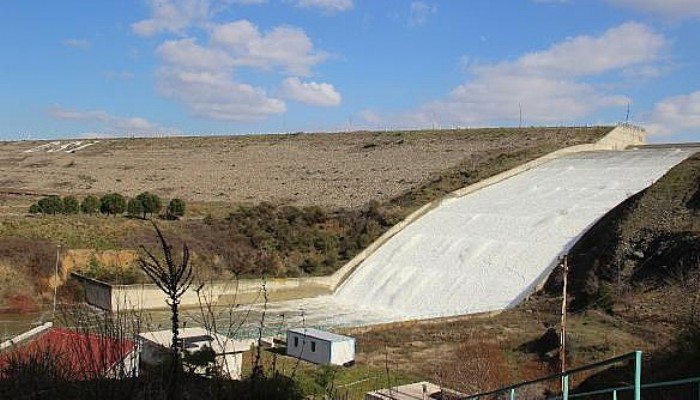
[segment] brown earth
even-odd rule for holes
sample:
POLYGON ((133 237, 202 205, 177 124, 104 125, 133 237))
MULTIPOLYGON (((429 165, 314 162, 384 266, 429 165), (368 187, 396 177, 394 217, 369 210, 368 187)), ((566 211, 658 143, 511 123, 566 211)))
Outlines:
POLYGON ((590 141, 609 130, 569 128, 528 128, 524 129, 480 129, 408 132, 270 135, 261 136, 181 137, 150 139, 118 139, 104 140, 74 153, 41 151, 27 152, 49 142, 41 141, 0 142, 0 193, 60 194, 101 194, 114 191, 131 197, 143 191, 151 191, 166 198, 179 197, 191 202, 257 203, 261 201, 299 205, 317 205, 335 207, 352 207, 364 204, 370 199, 385 201, 421 184, 440 172, 453 167, 478 154, 496 150, 524 149, 550 144, 556 148, 590 141))

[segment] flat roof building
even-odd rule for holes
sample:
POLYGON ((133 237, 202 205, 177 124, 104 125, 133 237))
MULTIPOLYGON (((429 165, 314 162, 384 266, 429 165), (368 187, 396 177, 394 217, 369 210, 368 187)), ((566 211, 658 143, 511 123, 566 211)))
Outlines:
MULTIPOLYGON (((178 331, 183 353, 191 354, 209 347, 214 352, 214 364, 196 369, 197 373, 206 374, 212 372, 229 376, 233 379, 241 379, 242 353, 250 349, 251 341, 240 341, 209 331, 204 328, 197 327, 193 328, 183 328, 178 331)), ((165 361, 169 353, 172 340, 172 330, 162 330, 151 332, 145 332, 137 335, 141 346, 141 359, 145 364, 156 365, 165 361)))
POLYGON ((295 328, 287 330, 287 355, 317 364, 328 365, 348 365, 354 363, 355 357, 355 339, 351 337, 332 333, 313 328, 295 328))

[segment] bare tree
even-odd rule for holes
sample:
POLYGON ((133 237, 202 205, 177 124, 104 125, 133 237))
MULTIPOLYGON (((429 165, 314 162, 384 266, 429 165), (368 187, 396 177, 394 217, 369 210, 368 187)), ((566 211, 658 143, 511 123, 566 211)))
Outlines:
POLYGON ((177 392, 176 388, 181 361, 181 347, 179 343, 179 306, 182 296, 190 287, 192 283, 192 269, 189 263, 189 248, 183 243, 182 257, 178 264, 173 256, 173 250, 156 224, 152 222, 158 238, 163 255, 162 260, 157 257, 142 245, 141 248, 147 257, 140 257, 137 261, 140 267, 167 297, 167 303, 171 311, 171 318, 172 340, 171 347, 173 370, 171 389, 168 397, 172 399, 176 396, 177 392))

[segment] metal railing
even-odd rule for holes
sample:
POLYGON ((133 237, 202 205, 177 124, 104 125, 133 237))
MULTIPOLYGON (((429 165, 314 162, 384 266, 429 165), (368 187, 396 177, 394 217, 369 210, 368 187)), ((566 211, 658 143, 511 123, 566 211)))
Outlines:
MULTIPOLYGON (((517 390, 526 386, 556 379, 561 379, 562 395, 553 399, 569 400, 575 397, 580 397, 585 394, 569 394, 569 384, 570 376, 573 374, 614 364, 629 360, 634 360, 634 385, 624 387, 625 390, 629 389, 634 391, 634 400, 641 400, 641 373, 642 351, 635 351, 630 353, 596 363, 568 370, 562 373, 547 376, 537 379, 520 383, 490 391, 464 397, 465 400, 478 400, 482 398, 497 395, 507 395, 507 399, 512 400, 516 400, 517 396, 517 390)), ((615 389, 603 389, 609 392, 615 389)))
MULTIPOLYGON (((700 399, 700 377, 696 377, 694 378, 690 378, 668 381, 649 383, 640 385, 640 390, 648 389, 669 387, 694 384, 697 389, 697 398, 700 399)), ((569 395, 569 399, 594 396, 599 395, 608 394, 608 393, 612 394, 612 399, 617 400, 618 396, 618 393, 626 391, 634 390, 636 386, 630 385, 624 386, 603 389, 581 393, 577 393, 569 395)), ((557 398, 549 398, 552 400, 559 399, 557 398)))

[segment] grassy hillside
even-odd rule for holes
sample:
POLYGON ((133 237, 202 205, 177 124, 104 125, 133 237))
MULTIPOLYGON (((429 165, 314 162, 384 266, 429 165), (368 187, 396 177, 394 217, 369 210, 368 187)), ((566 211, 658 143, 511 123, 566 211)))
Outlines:
MULTIPOLYGON (((263 201, 265 197, 244 203, 195 201, 186 218, 180 221, 158 221, 161 227, 172 239, 185 241, 193 251, 193 264, 201 277, 321 275, 333 272, 392 226, 418 207, 449 192, 509 169, 562 147, 594 141, 609 131, 609 127, 587 128, 484 129, 428 132, 361 133, 356 135, 302 135, 310 142, 332 147, 335 140, 339 141, 335 152, 362 153, 369 164, 383 157, 388 149, 402 148, 402 152, 409 151, 399 165, 403 169, 400 187, 407 188, 388 198, 383 192, 365 197, 360 204, 350 196, 346 198, 348 207, 324 206, 322 199, 313 204, 263 201), (436 169, 423 179, 411 182, 413 159, 424 157, 440 167, 447 153, 455 162, 441 169, 436 169)), ((60 242, 64 252, 73 249, 115 250, 136 249, 141 245, 155 244, 152 228, 149 221, 119 217, 87 216, 27 216, 26 211, 36 197, 5 194, 0 199, 0 247, 15 240, 30 246, 35 242, 48 254, 40 260, 28 260, 17 246, 10 246, 0 259, 12 272, 5 275, 24 284, 6 288, 0 296, 7 299, 17 293, 42 293, 45 286, 27 287, 26 282, 37 282, 36 274, 46 280, 50 274, 54 256, 47 256, 60 242)), ((316 182, 336 199, 349 188, 351 192, 362 193, 365 181, 386 181, 385 172, 350 168, 344 181, 338 182, 333 177, 316 182)), ((164 152, 165 143, 174 151, 192 144, 191 153, 199 147, 237 143, 241 145, 272 146, 274 152, 264 157, 268 162, 280 150, 270 144, 282 138, 263 137, 259 138, 237 138, 238 142, 228 142, 223 138, 176 139, 172 142, 159 142, 160 153, 164 152)), ((84 269, 96 277, 126 283, 142 278, 133 265, 122 265, 125 271, 91 261, 84 269)), ((141 181, 131 174, 121 175, 124 170, 106 163, 102 167, 107 172, 121 176, 125 184, 139 186, 141 181)), ((136 144, 116 142, 110 145, 111 153, 133 148, 136 144)), ((297 156, 296 162, 303 166, 313 154, 291 152, 297 156)), ((304 167, 294 172, 294 179, 305 179, 308 169, 304 167)), ((264 168, 251 177, 255 181, 268 179, 264 168)), ((95 145, 91 156, 95 160, 100 153, 95 145)), ((288 190, 278 182, 279 191, 288 190)), ((323 169, 332 168, 332 159, 323 169)), ((157 187, 145 187, 157 192, 157 187)))

